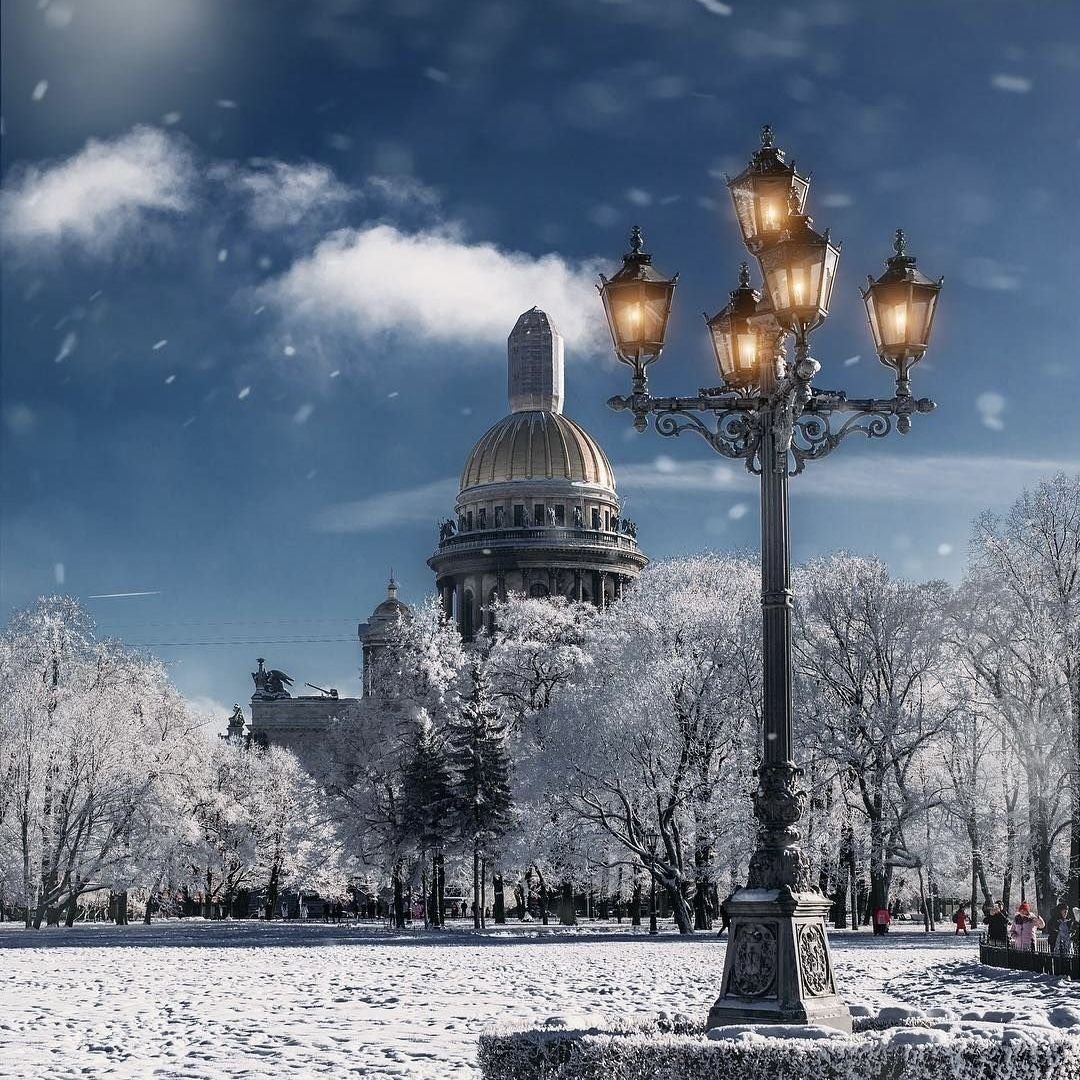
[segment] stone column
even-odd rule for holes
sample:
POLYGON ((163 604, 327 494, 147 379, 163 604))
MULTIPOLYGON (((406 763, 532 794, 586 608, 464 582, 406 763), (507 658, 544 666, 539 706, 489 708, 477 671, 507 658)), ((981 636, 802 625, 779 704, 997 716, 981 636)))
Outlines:
POLYGON ((603 611, 607 606, 607 602, 606 587, 608 575, 606 571, 601 571, 599 575, 600 586, 599 597, 599 606, 603 611))
POLYGON ((497 592, 500 600, 504 602, 507 598, 506 577, 505 571, 497 571, 497 592))
POLYGON ((465 586, 464 578, 459 578, 455 583, 454 587, 455 591, 455 618, 456 624, 459 634, 464 635, 465 624, 464 617, 465 596, 464 598, 465 586))
POLYGON ((580 603, 583 598, 583 576, 581 570, 576 570, 574 573, 574 593, 576 601, 580 603))

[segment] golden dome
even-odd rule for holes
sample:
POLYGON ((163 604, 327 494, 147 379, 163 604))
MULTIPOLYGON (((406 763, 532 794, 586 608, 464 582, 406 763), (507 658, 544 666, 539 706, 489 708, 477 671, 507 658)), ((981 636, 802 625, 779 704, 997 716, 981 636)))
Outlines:
POLYGON ((560 480, 596 485, 615 491, 613 470, 605 454, 596 441, 578 424, 562 414, 544 410, 514 412, 500 420, 478 440, 468 458, 461 479, 461 491, 478 485, 531 480, 560 480))

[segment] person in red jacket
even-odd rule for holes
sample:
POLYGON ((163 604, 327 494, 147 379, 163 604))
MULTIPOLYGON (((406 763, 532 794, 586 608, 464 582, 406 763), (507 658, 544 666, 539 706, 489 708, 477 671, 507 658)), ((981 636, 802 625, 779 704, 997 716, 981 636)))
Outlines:
POLYGON ((884 935, 888 933, 889 927, 891 920, 891 915, 887 907, 883 905, 876 910, 873 915, 873 930, 875 935, 884 935))
POLYGON ((969 936, 967 914, 964 906, 960 906, 954 915, 953 920, 956 928, 954 933, 954 937, 962 932, 965 936, 969 936))

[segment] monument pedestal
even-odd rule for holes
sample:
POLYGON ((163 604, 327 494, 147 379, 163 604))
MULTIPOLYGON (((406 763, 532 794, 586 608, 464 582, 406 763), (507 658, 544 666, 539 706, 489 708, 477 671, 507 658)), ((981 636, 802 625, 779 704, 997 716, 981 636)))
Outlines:
POLYGON ((736 1024, 773 1023, 825 1025, 848 1033, 853 1029, 849 1010, 836 995, 833 964, 824 922, 832 903, 818 892, 793 892, 787 885, 777 889, 741 889, 727 902, 731 921, 720 996, 710 1010, 707 1028, 736 1024))

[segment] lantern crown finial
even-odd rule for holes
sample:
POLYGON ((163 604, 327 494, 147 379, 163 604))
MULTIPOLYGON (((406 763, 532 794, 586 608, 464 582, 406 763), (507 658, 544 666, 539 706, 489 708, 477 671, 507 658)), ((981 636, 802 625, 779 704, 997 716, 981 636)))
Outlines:
POLYGON ((742 262, 740 265, 739 278, 739 284, 740 288, 750 288, 750 270, 747 262, 742 262))
POLYGON ((763 148, 769 148, 773 146, 773 140, 774 138, 772 126, 767 124, 762 127, 761 134, 761 144, 763 148))
POLYGON ((633 225, 630 237, 630 241, 631 251, 634 255, 638 255, 642 253, 644 245, 644 240, 640 225, 633 225))
POLYGON ((894 249, 897 256, 903 256, 906 252, 906 238, 902 228, 897 228, 895 232, 894 245, 894 249))

